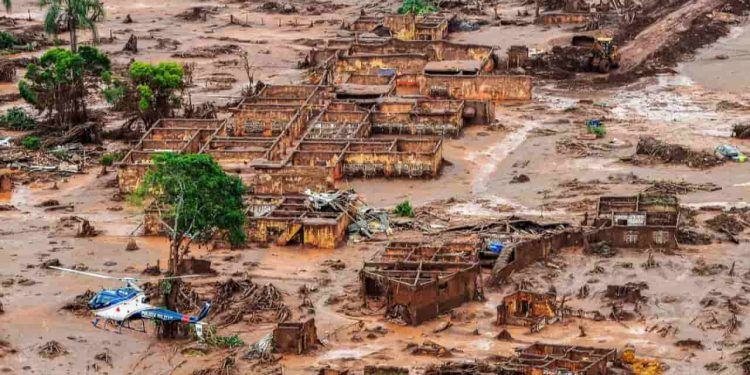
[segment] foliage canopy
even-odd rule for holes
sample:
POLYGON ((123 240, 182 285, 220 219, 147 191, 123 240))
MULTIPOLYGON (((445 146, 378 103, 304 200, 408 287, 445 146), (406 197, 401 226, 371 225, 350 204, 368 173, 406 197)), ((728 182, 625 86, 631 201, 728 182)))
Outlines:
POLYGON ((398 9, 398 14, 413 14, 420 15, 437 12, 438 8, 433 4, 431 0, 404 0, 402 4, 398 9))
POLYGON ((19 90, 22 98, 32 105, 41 113, 46 113, 49 117, 53 118, 56 125, 61 126, 81 123, 86 120, 86 109, 84 100, 87 93, 87 87, 96 82, 110 67, 110 61, 107 56, 94 47, 82 46, 77 53, 61 48, 54 48, 47 51, 40 59, 38 64, 31 63, 27 67, 27 72, 24 77, 19 83, 19 90))
MULTIPOLYGON (((135 193, 136 195, 153 197, 157 206, 163 207, 162 219, 170 228, 172 243, 180 245, 185 239, 188 245, 193 240, 203 242, 210 240, 217 233, 224 235, 226 239, 235 245, 243 243, 245 239, 244 225, 245 221, 244 204, 242 198, 245 189, 240 179, 225 173, 221 168, 208 154, 187 154, 161 153, 153 157, 154 164, 135 193)), ((182 254, 177 254, 177 263, 182 254)))

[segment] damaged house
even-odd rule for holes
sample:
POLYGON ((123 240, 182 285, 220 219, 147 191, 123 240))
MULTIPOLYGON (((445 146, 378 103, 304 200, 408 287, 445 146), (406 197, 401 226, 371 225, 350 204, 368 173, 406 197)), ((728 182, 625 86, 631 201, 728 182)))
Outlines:
POLYGON ((531 332, 538 332, 545 326, 556 322, 560 320, 561 316, 558 311, 558 305, 556 301, 556 295, 552 293, 537 293, 523 290, 519 290, 509 295, 504 297, 502 303, 497 306, 497 325, 509 325, 530 327, 531 332))
POLYGON ((519 351, 518 356, 498 365, 497 371, 498 375, 530 375, 553 374, 599 375, 607 375, 611 364, 617 360, 617 351, 613 349, 608 349, 576 346, 536 343, 519 351))
POLYGON ((670 195, 653 195, 641 194, 633 196, 604 196, 599 198, 596 215, 591 225, 596 228, 600 228, 593 240, 589 238, 589 242, 604 241, 616 248, 633 248, 642 249, 657 248, 674 249, 678 247, 676 236, 679 223, 679 202, 677 197, 670 195))
POLYGON ((380 303, 385 305, 385 315, 399 319, 411 325, 417 325, 464 303, 481 298, 483 288, 479 265, 474 251, 456 249, 449 246, 434 246, 416 242, 391 242, 370 261, 365 262, 360 274, 362 296, 364 304, 380 303))

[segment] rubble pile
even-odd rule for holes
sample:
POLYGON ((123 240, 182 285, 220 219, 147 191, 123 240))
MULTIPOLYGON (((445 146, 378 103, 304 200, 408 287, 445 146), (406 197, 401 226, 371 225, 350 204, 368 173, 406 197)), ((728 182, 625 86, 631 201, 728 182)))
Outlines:
POLYGON ((358 234, 370 238, 376 233, 390 231, 389 218, 386 211, 367 206, 353 190, 340 190, 329 192, 314 192, 308 189, 304 193, 307 197, 305 204, 311 211, 324 212, 345 212, 349 214, 352 220, 348 228, 348 232, 352 234, 358 234))
POLYGON ((291 310, 283 301, 283 297, 280 291, 272 284, 262 285, 255 283, 249 279, 237 281, 231 278, 225 282, 217 283, 215 287, 215 295, 213 299, 214 308, 211 320, 221 326, 234 324, 242 320, 244 316, 250 314, 252 322, 283 322, 291 317, 291 310))
POLYGON ((745 220, 739 217, 739 215, 735 215, 728 213, 722 213, 710 219, 705 221, 706 226, 715 231, 721 233, 726 233, 736 235, 744 231, 748 224, 745 220))
POLYGON ((637 163, 636 156, 643 156, 661 161, 661 162, 671 164, 683 164, 695 168, 707 168, 717 166, 723 163, 724 160, 708 152, 692 150, 684 146, 663 142, 652 137, 649 136, 645 137, 641 137, 636 147, 636 153, 633 161, 637 163))
POLYGON ((652 185, 645 189, 643 192, 664 195, 680 195, 698 191, 716 191, 721 190, 721 187, 713 183, 691 183, 683 180, 679 181, 673 181, 662 180, 658 181, 648 182, 652 185))
POLYGON ((569 137, 565 137, 556 142, 556 148, 557 152, 565 155, 569 155, 574 157, 581 158, 592 156, 596 156, 604 154, 604 153, 612 150, 612 146, 608 144, 597 143, 589 141, 580 140, 569 137))

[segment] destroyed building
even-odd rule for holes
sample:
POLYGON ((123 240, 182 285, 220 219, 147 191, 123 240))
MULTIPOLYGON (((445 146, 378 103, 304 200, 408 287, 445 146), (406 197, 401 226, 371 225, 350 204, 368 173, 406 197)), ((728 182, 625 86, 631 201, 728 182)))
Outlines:
POLYGON ((508 325, 530 327, 532 332, 538 332, 546 325, 558 321, 561 317, 558 313, 558 305, 556 301, 556 295, 552 293, 536 293, 524 290, 519 290, 503 298, 502 303, 497 306, 497 325, 508 325))
POLYGON ((248 238, 252 241, 260 243, 274 242, 278 245, 299 244, 322 248, 335 248, 345 241, 347 233, 351 231, 357 232, 369 237, 374 229, 387 230, 387 216, 380 211, 371 209, 358 199, 357 195, 350 191, 335 191, 328 193, 315 193, 308 191, 303 194, 278 196, 270 195, 266 196, 258 195, 249 196, 246 201, 248 209, 248 238), (377 224, 380 228, 372 228, 377 224))
POLYGON ((437 246, 416 242, 391 242, 370 261, 365 262, 360 274, 362 299, 365 305, 375 302, 384 304, 386 316, 397 318, 411 325, 418 325, 466 302, 480 298, 483 290, 479 264, 476 260, 476 251, 448 246, 437 246))
POLYGON ((314 319, 311 318, 301 322, 283 322, 279 323, 273 332, 273 339, 274 351, 278 353, 284 353, 301 354, 306 353, 316 347, 319 342, 318 339, 314 319))
MULTIPOLYGON (((336 181, 346 178, 393 177, 400 178, 437 178, 443 163, 443 137, 459 137, 464 126, 492 123, 495 103, 510 100, 527 100, 531 98, 531 77, 491 74, 497 64, 493 47, 452 43, 437 39, 406 41, 394 38, 362 41, 350 41, 313 50, 308 58, 314 71, 322 71, 318 85, 265 85, 257 94, 242 100, 228 120, 163 119, 153 126, 118 165, 118 182, 122 192, 133 192, 151 165, 151 157, 157 152, 202 153, 210 155, 224 170, 241 178, 249 190, 250 239, 258 242, 297 243, 332 249, 342 243, 347 226, 351 224, 351 212, 316 212, 300 206, 300 194, 307 190, 328 191, 334 188, 336 181)), ((437 22, 441 31, 445 22, 437 22)))
POLYGON ((497 369, 499 375, 522 375, 555 374, 602 375, 609 374, 608 365, 614 362, 617 358, 617 351, 613 349, 608 349, 576 346, 536 343, 518 352, 517 356, 499 365, 497 369))
POLYGON ((441 40, 447 38, 449 30, 449 24, 455 19, 455 15, 445 14, 433 14, 415 15, 410 13, 408 14, 393 14, 381 16, 370 16, 362 15, 345 28, 356 33, 357 35, 369 33, 382 37, 392 37, 404 40, 441 40))
POLYGON ((679 201, 675 196, 638 194, 634 196, 604 196, 599 198, 596 215, 593 219, 592 227, 600 228, 595 237, 599 241, 604 241, 616 248, 636 248, 640 249, 657 248, 676 249, 678 245, 676 237, 679 221, 679 201))

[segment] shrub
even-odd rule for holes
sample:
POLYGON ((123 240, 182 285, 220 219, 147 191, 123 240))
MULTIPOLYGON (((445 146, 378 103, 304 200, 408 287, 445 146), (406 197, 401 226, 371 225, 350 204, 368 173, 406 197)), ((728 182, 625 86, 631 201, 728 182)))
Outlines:
POLYGON ((0 126, 8 128, 14 130, 27 130, 32 128, 36 125, 36 121, 21 107, 13 107, 6 111, 4 115, 0 116, 0 126))
POLYGON ((122 153, 118 152, 112 152, 110 153, 106 153, 102 156, 101 161, 100 161, 103 166, 110 166, 114 164, 114 162, 120 161, 123 157, 122 153))
POLYGON ((399 216, 404 217, 414 217, 415 215, 412 207, 409 201, 405 200, 396 206, 394 210, 394 213, 399 216))
POLYGON ((28 136, 21 141, 22 146, 30 150, 36 150, 40 148, 41 144, 41 140, 39 137, 35 136, 28 136))
POLYGON ((410 13, 420 15, 437 12, 438 11, 437 7, 432 4, 432 1, 428 0, 404 0, 402 4, 398 9, 398 14, 406 14, 410 13))
POLYGON ((0 31, 0 49, 8 49, 13 47, 13 46, 18 44, 17 40, 13 35, 9 33, 4 31, 0 31))

